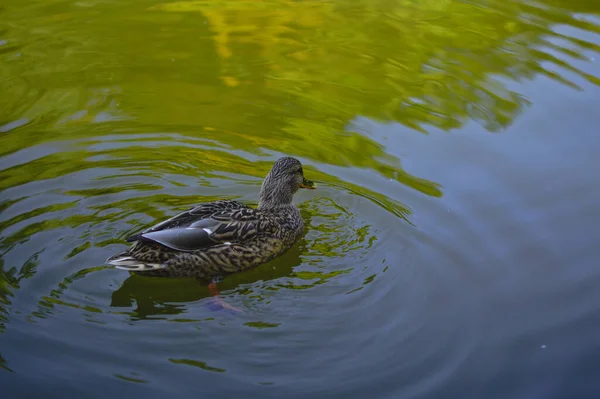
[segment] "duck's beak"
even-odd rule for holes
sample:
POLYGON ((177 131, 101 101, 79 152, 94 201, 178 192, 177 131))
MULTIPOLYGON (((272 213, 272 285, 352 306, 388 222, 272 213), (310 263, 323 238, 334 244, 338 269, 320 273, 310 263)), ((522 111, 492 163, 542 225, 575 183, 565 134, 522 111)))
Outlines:
POLYGON ((300 188, 311 189, 316 189, 317 185, 312 181, 308 180, 305 178, 304 177, 303 182, 300 186, 300 188))

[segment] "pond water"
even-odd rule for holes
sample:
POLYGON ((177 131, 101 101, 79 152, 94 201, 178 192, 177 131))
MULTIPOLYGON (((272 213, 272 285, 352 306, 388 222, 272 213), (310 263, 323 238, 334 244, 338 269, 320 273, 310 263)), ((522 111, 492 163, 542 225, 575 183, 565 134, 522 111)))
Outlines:
POLYGON ((208 397, 317 398, 600 398, 600 178, 600 2, 564 0, 463 0, 319 1, 3 0, 0 10, 0 388, 2 398, 208 397), (223 300, 242 310, 234 314, 214 307, 206 284, 195 280, 139 277, 105 266, 105 258, 127 247, 125 237, 197 203, 225 198, 256 204, 261 181, 276 158, 286 155, 302 160, 306 176, 319 182, 317 191, 302 190, 295 199, 307 224, 307 233, 285 256, 246 272, 229 276, 219 285, 223 300))

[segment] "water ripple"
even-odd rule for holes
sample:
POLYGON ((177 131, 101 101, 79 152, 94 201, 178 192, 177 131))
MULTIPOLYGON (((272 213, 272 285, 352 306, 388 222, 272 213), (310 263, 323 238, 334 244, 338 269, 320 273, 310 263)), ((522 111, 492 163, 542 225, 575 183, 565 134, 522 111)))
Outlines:
POLYGON ((593 64, 600 53, 598 7, 593 2, 541 1, 369 2, 244 2, 182 1, 64 2, 14 3, 0 7, 0 277, 0 373, 11 372, 6 391, 29 395, 22 386, 85 397, 102 383, 101 393, 144 396, 189 396, 191 386, 199 396, 223 395, 385 397, 478 396, 519 397, 511 387, 547 367, 554 380, 590 372, 574 365, 583 351, 593 354, 598 281, 595 209, 597 203, 595 118, 589 110, 600 82, 593 64), (319 190, 298 193, 296 199, 306 224, 306 235, 281 258, 227 278, 219 285, 222 299, 241 311, 229 313, 216 305, 205 283, 189 279, 151 279, 104 266, 106 257, 126 247, 125 237, 195 204, 227 197, 255 205, 259 188, 274 159, 284 154, 302 159, 306 176, 319 182, 319 190), (571 95, 572 107, 551 108, 544 100, 571 95), (547 91, 537 97, 523 89, 528 81, 542 82, 547 91), (586 338, 587 349, 560 342, 563 335, 586 338), (519 125, 540 111, 533 125, 519 125), (542 359, 536 351, 558 348, 542 359), (578 138, 561 139, 568 130, 578 138))

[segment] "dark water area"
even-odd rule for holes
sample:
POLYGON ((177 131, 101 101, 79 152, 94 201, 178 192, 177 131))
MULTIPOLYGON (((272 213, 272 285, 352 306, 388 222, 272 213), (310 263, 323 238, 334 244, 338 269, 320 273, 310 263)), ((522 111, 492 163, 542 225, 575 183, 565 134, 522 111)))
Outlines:
POLYGON ((317 398, 600 398, 600 2, 559 0, 229 1, 3 0, 0 15, 0 398, 206 397, 317 398), (228 276, 218 285, 223 299, 242 311, 235 314, 215 308, 207 285, 197 280, 135 276, 105 265, 106 258, 128 246, 124 238, 200 202, 233 198, 255 206, 262 179, 279 156, 295 156, 303 162, 306 176, 317 181, 320 188, 295 195, 307 227, 305 236, 284 256, 250 271, 228 276))

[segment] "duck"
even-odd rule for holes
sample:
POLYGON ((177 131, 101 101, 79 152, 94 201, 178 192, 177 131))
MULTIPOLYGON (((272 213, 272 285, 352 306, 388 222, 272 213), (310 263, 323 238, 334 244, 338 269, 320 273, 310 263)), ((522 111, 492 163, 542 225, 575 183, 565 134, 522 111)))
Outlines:
POLYGON ((258 206, 254 208, 234 200, 219 200, 197 205, 126 239, 132 245, 127 249, 108 258, 106 263, 119 269, 150 277, 193 277, 198 279, 214 281, 227 275, 255 267, 282 255, 300 239, 304 232, 304 224, 299 209, 292 203, 294 194, 300 189, 315 189, 317 184, 305 178, 301 162, 291 157, 283 157, 276 160, 261 184, 258 206))

